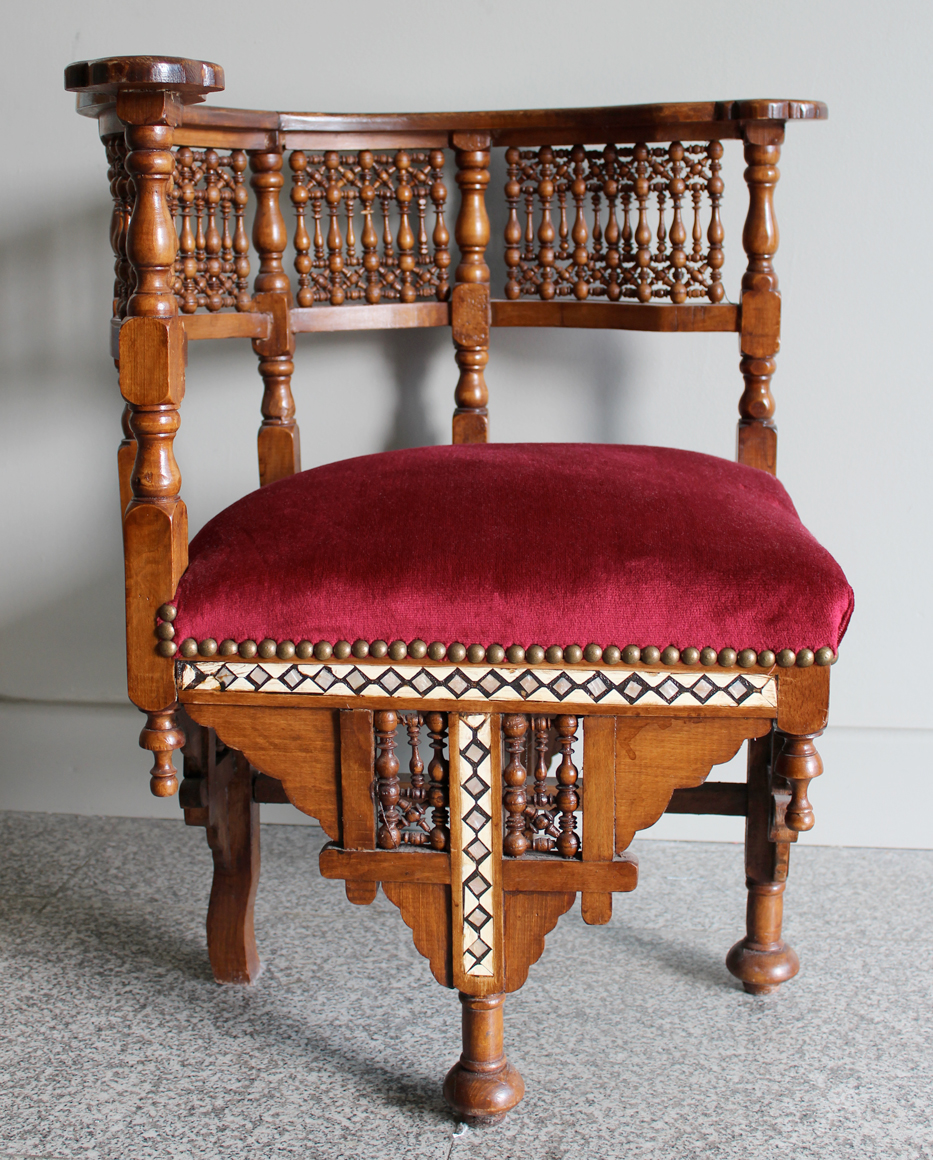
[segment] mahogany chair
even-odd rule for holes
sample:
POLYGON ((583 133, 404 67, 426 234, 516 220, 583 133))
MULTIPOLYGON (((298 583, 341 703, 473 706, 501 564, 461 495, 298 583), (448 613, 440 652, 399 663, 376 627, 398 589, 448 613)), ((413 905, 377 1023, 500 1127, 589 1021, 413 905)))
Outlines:
POLYGON ((447 1102, 463 1116, 495 1120, 521 1100, 524 1083, 502 1054, 502 999, 522 985, 549 932, 579 894, 586 923, 608 923, 614 894, 636 887, 631 838, 669 812, 746 815, 747 933, 727 954, 728 969, 753 993, 772 991, 798 972, 798 958, 780 935, 790 844, 814 823, 806 786, 822 769, 813 741, 826 726, 830 670, 853 606, 841 569, 803 527, 775 474, 776 438, 771 391, 780 320, 773 197, 786 121, 825 119, 822 103, 768 100, 524 112, 396 115, 285 114, 199 107, 224 81, 217 65, 171 58, 133 57, 72 64, 64 76, 82 114, 97 118, 110 167, 115 263, 112 346, 126 408, 118 457, 125 550, 129 697, 148 717, 139 741, 154 754, 152 793, 176 792, 172 751, 185 746, 180 798, 188 824, 205 826, 215 869, 206 931, 217 981, 248 984, 259 971, 252 915, 259 870, 259 803, 287 801, 318 820, 331 840, 319 859, 322 875, 344 880, 350 902, 371 903, 381 882, 440 983, 461 993, 464 1052, 444 1083, 447 1102), (743 377, 736 463, 683 451, 629 446, 490 444, 484 369, 492 326, 552 326, 739 334, 743 377), (301 471, 291 381, 296 334, 328 331, 450 326, 458 369, 452 445, 387 452, 301 471), (172 444, 184 391, 187 342, 250 338, 264 385, 258 441, 260 488, 216 516, 190 543, 172 444), (749 203, 742 241, 748 260, 737 303, 725 298, 721 161, 725 140, 743 142, 749 203), (486 202, 492 148, 506 149, 505 287, 491 296, 486 202), (713 766, 730 759, 748 741, 747 785, 705 782, 713 766), (451 275, 445 166, 453 160, 460 194, 454 230, 460 258, 451 275), (411 746, 407 774, 395 754, 400 730, 411 746), (295 275, 283 264, 291 242, 295 275))

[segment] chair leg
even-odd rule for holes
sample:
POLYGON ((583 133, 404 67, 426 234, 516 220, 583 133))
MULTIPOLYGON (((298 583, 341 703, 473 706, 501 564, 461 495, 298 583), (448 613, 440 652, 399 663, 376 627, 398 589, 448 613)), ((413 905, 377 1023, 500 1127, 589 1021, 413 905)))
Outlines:
POLYGON ((727 955, 726 964, 730 972, 741 981, 748 994, 772 993, 784 982, 797 975, 799 962, 796 952, 781 939, 784 889, 788 870, 790 842, 771 840, 772 770, 774 745, 772 733, 762 738, 749 741, 748 776, 748 807, 745 845, 747 898, 746 937, 734 945, 727 955))
POLYGON ((261 968, 254 935, 254 904, 260 872, 259 805, 253 800, 251 768, 243 754, 230 750, 213 768, 208 779, 208 812, 207 839, 213 854, 214 874, 207 919, 207 936, 209 955, 215 979, 220 983, 252 983, 258 976, 261 968))
POLYGON ((520 1074, 506 1059, 503 1049, 503 1006, 505 995, 501 993, 482 997, 474 997, 461 992, 463 1053, 445 1079, 443 1090, 445 1099, 452 1109, 467 1120, 479 1123, 492 1123, 500 1120, 524 1097, 524 1083, 520 1074))

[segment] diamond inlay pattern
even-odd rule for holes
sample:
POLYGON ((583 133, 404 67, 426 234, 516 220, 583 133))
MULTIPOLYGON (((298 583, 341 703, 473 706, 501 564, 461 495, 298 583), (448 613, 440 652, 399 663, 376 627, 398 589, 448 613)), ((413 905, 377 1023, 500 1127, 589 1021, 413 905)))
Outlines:
POLYGON ((494 918, 492 801, 491 782, 491 732, 490 717, 486 715, 465 715, 460 718, 459 737, 462 843, 463 961, 464 973, 474 976, 492 976, 494 972, 494 918))
POLYGON ((464 700, 492 702, 518 699, 536 704, 682 706, 709 705, 728 707, 775 707, 777 692, 774 676, 722 670, 700 672, 653 670, 510 668, 485 665, 437 666, 336 663, 197 661, 178 661, 177 678, 182 689, 202 688, 206 691, 222 691, 370 697, 418 697, 437 702, 464 700))

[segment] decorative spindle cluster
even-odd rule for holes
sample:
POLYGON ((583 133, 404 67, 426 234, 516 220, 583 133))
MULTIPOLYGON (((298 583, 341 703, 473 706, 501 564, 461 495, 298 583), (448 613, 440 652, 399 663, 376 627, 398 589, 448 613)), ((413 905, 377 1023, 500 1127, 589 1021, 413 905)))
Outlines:
POLYGON ((413 303, 425 298, 448 299, 449 233, 444 219, 447 190, 443 179, 444 151, 399 151, 393 154, 362 150, 357 153, 313 153, 295 150, 288 159, 293 174, 291 196, 297 219, 294 237, 298 278, 297 303, 304 308, 323 301, 337 306, 349 301, 413 303))
POLYGON ((380 712, 374 718, 376 748, 376 802, 377 844, 383 849, 395 849, 401 846, 420 846, 440 851, 449 850, 448 785, 448 764, 444 756, 446 737, 446 714, 430 713, 423 717, 419 713, 400 714, 380 712), (410 749, 409 780, 404 782, 398 777, 399 763, 395 756, 397 724, 405 724, 410 749), (420 751, 421 729, 427 723, 433 754, 426 774, 420 751), (433 811, 429 821, 429 807, 433 811))
POLYGON ((528 294, 546 300, 558 297, 652 300, 668 299, 676 305, 697 297, 722 302, 723 228, 720 215, 722 143, 714 141, 704 144, 616 147, 590 151, 579 145, 569 149, 507 150, 508 178, 505 191, 510 213, 505 232, 508 279, 504 293, 512 300, 528 294), (703 200, 709 201, 708 220, 704 231, 703 200))
POLYGON ((249 240, 245 229, 244 215, 249 196, 245 177, 248 161, 245 151, 237 150, 225 154, 213 149, 201 150, 182 147, 175 151, 174 188, 169 202, 178 225, 179 247, 175 262, 175 291, 182 313, 193 313, 201 307, 213 312, 230 307, 244 312, 250 308, 249 277, 249 240))
POLYGON ((581 850, 576 814, 581 805, 578 782, 579 773, 572 759, 572 748, 578 725, 577 716, 562 714, 554 717, 507 714, 502 719, 507 763, 503 769, 503 805, 505 813, 503 848, 507 856, 520 857, 529 851, 541 854, 553 853, 563 858, 574 858, 581 850), (554 780, 548 773, 552 750, 552 729, 561 758, 554 780), (534 783, 530 793, 526 784, 528 767, 534 768, 534 783))
POLYGON ((127 149, 124 134, 106 136, 104 141, 108 163, 108 175, 113 203, 110 238, 114 256, 114 269, 113 316, 120 319, 125 318, 128 299, 135 286, 135 276, 127 258, 126 247, 126 237, 135 196, 132 182, 126 168, 127 149))
MULTIPOLYGON (((251 301, 249 286, 249 241, 245 227, 245 214, 249 193, 246 176, 248 157, 242 149, 225 152, 178 147, 174 151, 175 167, 167 204, 176 224, 178 246, 174 262, 173 290, 181 312, 191 314, 202 308, 213 313, 225 309, 250 310, 251 301)), ((114 317, 125 318, 127 302, 136 285, 133 271, 126 257, 126 234, 136 198, 134 183, 126 168, 127 147, 122 136, 111 136, 106 141, 111 189, 114 205, 110 235, 115 259, 114 317)))

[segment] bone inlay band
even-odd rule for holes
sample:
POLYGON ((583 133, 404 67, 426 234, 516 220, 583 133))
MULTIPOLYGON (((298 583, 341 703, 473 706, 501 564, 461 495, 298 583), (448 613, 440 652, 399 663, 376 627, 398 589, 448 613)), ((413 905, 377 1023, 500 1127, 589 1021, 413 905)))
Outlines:
POLYGON ((463 905, 463 970, 469 976, 492 976, 494 972, 494 920, 495 892, 493 888, 493 839, 491 775, 491 716, 473 714, 459 717, 457 743, 459 754, 462 850, 460 885, 463 905))
POLYGON ((595 705, 751 708, 776 706, 778 686, 773 675, 738 671, 702 670, 605 669, 490 666, 408 665, 260 661, 213 661, 178 662, 180 688, 207 691, 367 697, 416 697, 438 702, 464 700, 496 702, 519 699, 538 704, 585 706, 595 705))

